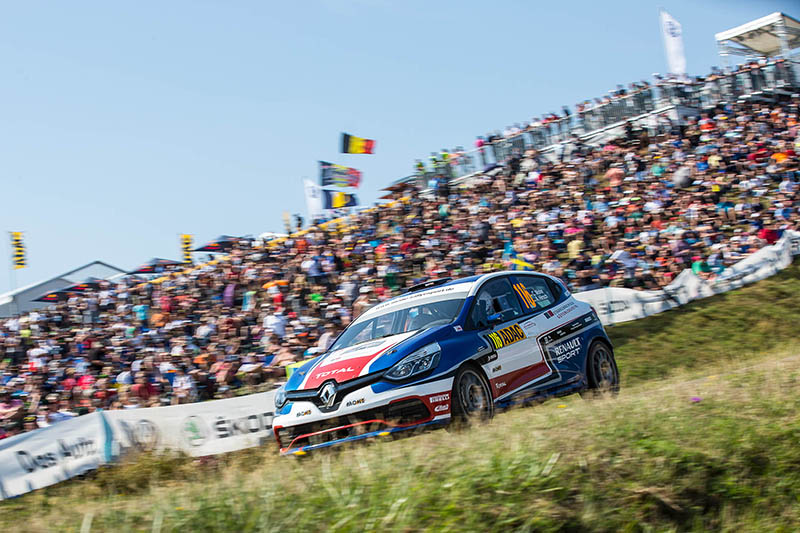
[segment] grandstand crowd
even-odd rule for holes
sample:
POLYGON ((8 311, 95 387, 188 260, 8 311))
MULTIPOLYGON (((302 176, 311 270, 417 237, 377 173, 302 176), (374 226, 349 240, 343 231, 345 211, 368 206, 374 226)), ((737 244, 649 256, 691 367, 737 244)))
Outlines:
POLYGON ((161 283, 107 282, 96 291, 74 296, 47 308, 0 321, 0 436, 9 436, 100 409, 126 409, 201 401, 259 390, 285 378, 287 365, 328 349, 341 329, 367 308, 424 279, 447 276, 457 277, 512 268, 527 268, 559 276, 574 292, 609 286, 646 290, 667 286, 684 268, 709 281, 725 275, 727 267, 777 239, 788 229, 800 230, 800 150, 799 98, 779 104, 739 103, 719 107, 682 126, 674 125, 657 137, 633 135, 597 149, 580 146, 556 162, 532 150, 513 154, 495 168, 454 185, 444 173, 432 178, 427 192, 409 187, 395 192, 395 203, 352 216, 345 226, 331 223, 256 249, 247 244, 236 245, 225 260, 188 271, 176 270, 161 283))

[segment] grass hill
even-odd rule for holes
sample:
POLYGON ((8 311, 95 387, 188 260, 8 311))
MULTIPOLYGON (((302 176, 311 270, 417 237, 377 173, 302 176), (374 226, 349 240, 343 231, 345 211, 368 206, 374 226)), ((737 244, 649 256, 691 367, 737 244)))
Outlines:
POLYGON ((67 483, 0 504, 0 522, 24 530, 78 530, 88 525, 91 531, 412 531, 421 530, 488 531, 660 531, 665 530, 800 531, 800 320, 800 265, 796 265, 761 283, 647 319, 610 328, 624 382, 619 398, 584 401, 575 396, 501 414, 487 425, 464 432, 434 431, 407 439, 356 446, 338 452, 313 454, 302 459, 277 457, 274 449, 255 449, 202 461, 179 457, 142 457, 139 461, 103 470, 89 479, 67 483))

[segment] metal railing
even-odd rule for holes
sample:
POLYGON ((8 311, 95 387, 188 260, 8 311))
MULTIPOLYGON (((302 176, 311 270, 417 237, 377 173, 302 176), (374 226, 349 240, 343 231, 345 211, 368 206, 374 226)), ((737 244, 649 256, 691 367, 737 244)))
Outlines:
POLYGON ((583 107, 570 115, 531 126, 518 134, 503 138, 469 151, 448 154, 446 161, 442 156, 426 168, 424 173, 397 181, 412 181, 416 179, 424 188, 431 177, 442 176, 450 180, 461 178, 505 163, 515 153, 520 155, 530 149, 545 151, 560 143, 580 137, 588 138, 597 132, 622 125, 626 122, 654 112, 680 106, 700 110, 744 98, 787 94, 800 89, 800 80, 796 79, 792 67, 793 61, 771 61, 754 68, 746 67, 734 72, 714 74, 702 80, 690 81, 662 81, 654 85, 638 89, 629 94, 606 98, 604 102, 583 107))

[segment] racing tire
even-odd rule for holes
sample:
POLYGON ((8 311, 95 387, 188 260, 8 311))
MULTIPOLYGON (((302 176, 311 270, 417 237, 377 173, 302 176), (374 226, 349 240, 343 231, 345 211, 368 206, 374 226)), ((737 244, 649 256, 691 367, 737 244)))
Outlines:
POLYGON ((483 373, 473 365, 464 365, 458 371, 454 379, 451 395, 452 411, 452 421, 458 428, 484 422, 492 418, 494 414, 494 405, 489 382, 483 373))
POLYGON ((620 387, 619 380, 619 371, 612 350, 606 343, 600 342, 595 342, 590 348, 586 361, 586 370, 588 381, 588 389, 581 393, 582 398, 597 398, 607 395, 616 396, 619 392, 620 387))

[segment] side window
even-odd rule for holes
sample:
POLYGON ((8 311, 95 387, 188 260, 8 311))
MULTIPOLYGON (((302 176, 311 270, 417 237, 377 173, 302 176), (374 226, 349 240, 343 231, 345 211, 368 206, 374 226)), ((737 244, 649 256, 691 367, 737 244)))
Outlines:
POLYGON ((505 321, 511 320, 516 317, 521 316, 523 312, 516 294, 507 278, 501 278, 487 282, 481 289, 476 297, 470 316, 469 325, 474 328, 484 328, 489 326, 488 317, 499 312, 505 321))
POLYGON ((524 303, 527 311, 544 309, 554 304, 558 299, 558 295, 554 293, 551 286, 546 278, 535 276, 516 276, 514 288, 520 296, 524 303))

